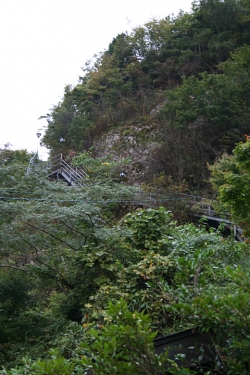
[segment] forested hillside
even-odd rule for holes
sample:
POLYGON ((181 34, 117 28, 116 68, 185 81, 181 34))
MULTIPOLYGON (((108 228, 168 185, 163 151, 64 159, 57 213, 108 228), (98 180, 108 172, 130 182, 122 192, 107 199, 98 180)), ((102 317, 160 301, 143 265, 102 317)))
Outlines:
POLYGON ((62 145, 58 141, 61 136, 66 140, 63 146, 65 155, 71 151, 80 152, 90 149, 95 157, 110 154, 116 159, 129 156, 132 161, 127 171, 141 182, 151 180, 154 175, 163 172, 177 183, 187 182, 190 189, 200 189, 208 175, 206 163, 211 163, 225 151, 230 153, 237 142, 244 140, 244 134, 250 132, 249 117, 250 6, 248 1, 227 0, 223 1, 207 0, 193 3, 193 8, 190 14, 181 12, 176 18, 167 17, 161 20, 153 20, 133 30, 130 34, 124 33, 116 36, 105 51, 97 55, 93 61, 87 62, 77 85, 73 87, 67 86, 62 100, 46 116, 49 125, 42 142, 55 154, 62 150, 62 145))
POLYGON ((75 87, 66 86, 63 99, 46 115, 48 126, 43 141, 53 156, 61 153, 72 166, 82 167, 88 174, 84 183, 73 186, 44 169, 34 167, 40 162, 26 151, 0 149, 0 375, 127 375, 248 374, 250 370, 249 340, 250 334, 250 293, 249 288, 250 270, 250 203, 250 128, 249 119, 250 47, 250 1, 208 0, 194 3, 191 14, 181 12, 177 17, 151 21, 128 34, 124 33, 114 38, 107 49, 86 65, 83 76, 75 87), (217 229, 209 228, 205 219, 192 224, 190 205, 179 198, 179 192, 208 190, 218 199, 205 200, 205 204, 221 217, 229 219, 243 230, 241 241, 236 241, 233 232, 226 232, 223 222, 217 229), (198 332, 201 341, 192 343, 185 350, 181 342, 173 351, 156 352, 154 339, 177 333, 198 332), (163 201, 144 200, 145 194, 156 188, 168 198, 163 201), (34 163, 27 169, 31 156, 34 163))
MULTIPOLYGON (((163 207, 142 209, 132 203, 137 192, 136 188, 122 184, 112 177, 114 166, 92 159, 93 174, 97 177, 85 186, 71 187, 63 181, 51 180, 38 173, 26 175, 27 166, 24 162, 27 153, 8 152, 2 151, 0 174, 1 208, 0 231, 0 360, 2 367, 1 375, 112 374, 147 374, 162 375, 167 373, 185 375, 191 373, 247 374, 249 370, 249 242, 235 242, 233 237, 223 238, 219 231, 207 230, 205 225, 184 224, 179 225, 174 221, 172 213, 163 207), (210 338, 209 353, 216 353, 208 357, 202 345, 197 345, 197 354, 193 360, 185 360, 185 353, 179 348, 177 357, 184 363, 181 367, 168 353, 156 354, 153 344, 154 338, 189 329, 197 329, 210 338), (209 370, 202 367, 203 358, 209 361, 209 370)), ((221 202, 231 211, 236 222, 243 224, 249 235, 249 160, 250 140, 236 146, 234 157, 226 156, 213 167, 213 183, 221 196, 221 202)))

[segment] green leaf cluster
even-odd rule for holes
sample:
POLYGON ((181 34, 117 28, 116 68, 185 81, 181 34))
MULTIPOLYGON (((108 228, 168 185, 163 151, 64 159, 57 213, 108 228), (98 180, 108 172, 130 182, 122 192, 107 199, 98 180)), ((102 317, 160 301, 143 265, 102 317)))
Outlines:
POLYGON ((218 195, 218 198, 225 210, 230 212, 234 221, 245 230, 245 235, 249 237, 249 222, 250 218, 249 213, 249 189, 250 177, 249 173, 250 157, 250 142, 248 138, 245 142, 242 142, 237 145, 234 150, 234 154, 230 156, 226 154, 213 165, 210 168, 212 175, 211 181, 218 195))
MULTIPOLYGON (((211 350, 215 348, 219 358, 212 367, 215 371, 222 366, 224 373, 243 371, 249 360, 248 349, 249 345, 248 318, 249 293, 248 289, 249 248, 247 243, 236 243, 233 238, 225 239, 215 231, 207 232, 205 228, 189 224, 178 225, 173 221, 172 214, 165 208, 132 209, 120 218, 120 196, 125 195, 133 201, 133 189, 108 179, 102 182, 96 181, 93 185, 72 188, 62 182, 50 181, 38 175, 27 176, 20 166, 13 166, 13 171, 19 171, 18 175, 11 175, 7 166, 1 166, 1 173, 7 177, 0 181, 2 192, 0 230, 0 256, 1 362, 5 367, 1 374, 24 374, 28 372, 36 374, 78 373, 83 374, 90 365, 94 373, 133 373, 163 374, 167 367, 169 372, 175 374, 188 374, 190 370, 181 368, 168 359, 168 355, 156 356, 153 347, 153 340, 156 336, 170 334, 187 328, 198 327, 209 334, 213 342, 211 350), (51 349, 58 350, 51 355, 51 349), (26 356, 25 362, 20 359, 26 356)), ((235 156, 240 158, 233 168, 243 167, 244 172, 248 170, 248 141, 236 147, 235 156)))

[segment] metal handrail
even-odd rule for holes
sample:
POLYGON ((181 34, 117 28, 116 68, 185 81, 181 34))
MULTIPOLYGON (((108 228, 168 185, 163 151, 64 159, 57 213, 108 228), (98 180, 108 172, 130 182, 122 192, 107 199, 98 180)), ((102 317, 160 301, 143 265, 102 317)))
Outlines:
POLYGON ((63 158, 62 154, 59 154, 49 159, 47 163, 41 161, 38 163, 39 159, 38 157, 38 153, 35 153, 30 160, 27 170, 27 176, 38 171, 43 172, 48 177, 52 176, 56 174, 60 174, 72 185, 78 184, 81 185, 83 181, 89 178, 88 174, 80 168, 72 168, 63 158))
POLYGON ((26 174, 29 175, 30 175, 30 173, 38 170, 39 168, 41 171, 45 169, 45 166, 46 162, 39 160, 39 156, 37 152, 31 157, 29 164, 27 168, 26 174))
POLYGON ((63 159, 62 154, 59 154, 48 160, 48 165, 47 167, 50 172, 48 176, 50 176, 56 173, 58 173, 62 175, 70 184, 82 184, 82 181, 88 179, 89 177, 87 173, 81 169, 76 167, 75 169, 73 168, 63 159))
MULTIPOLYGON (((154 192, 140 190, 138 196, 137 201, 140 205, 145 206, 152 206, 152 205, 175 200, 183 203, 191 209, 193 215, 199 217, 203 216, 209 220, 213 220, 218 222, 225 223, 226 226, 233 229, 234 237, 240 241, 244 241, 244 238, 242 229, 232 222, 230 213, 226 212, 217 212, 213 207, 213 200, 208 197, 196 196, 186 194, 182 193, 177 193, 174 195, 170 195, 158 194, 154 192)), ((157 191, 159 189, 152 189, 153 191, 157 191)))

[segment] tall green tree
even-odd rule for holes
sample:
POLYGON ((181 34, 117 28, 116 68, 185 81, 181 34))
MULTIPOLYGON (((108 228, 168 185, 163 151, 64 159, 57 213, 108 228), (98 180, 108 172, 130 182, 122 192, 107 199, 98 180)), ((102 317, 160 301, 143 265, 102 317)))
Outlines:
POLYGON ((198 186, 209 176, 206 167, 206 163, 211 163, 224 151, 231 152, 237 143, 244 139, 244 134, 248 132, 249 126, 248 101, 249 63, 249 47, 245 46, 236 50, 227 61, 219 65, 220 70, 224 73, 216 74, 201 73, 199 77, 183 78, 183 84, 176 89, 166 92, 168 100, 163 109, 167 122, 162 130, 163 140, 163 154, 158 156, 162 158, 162 168, 165 159, 165 172, 172 175, 178 181, 185 179, 192 186, 198 186))
POLYGON ((26 150, 11 150, 7 143, 7 145, 3 148, 0 148, 0 164, 6 166, 12 164, 23 164, 27 165, 33 155, 33 153, 30 153, 26 150))
POLYGON ((249 201, 250 197, 249 190, 250 176, 249 172, 250 162, 250 141, 248 136, 246 142, 239 143, 235 148, 233 155, 230 156, 226 154, 213 165, 210 168, 212 175, 211 181, 218 196, 219 201, 221 202, 224 208, 232 214, 232 219, 239 225, 243 227, 245 231, 245 235, 249 237, 250 233, 250 226, 249 221, 250 217, 249 210, 249 201))

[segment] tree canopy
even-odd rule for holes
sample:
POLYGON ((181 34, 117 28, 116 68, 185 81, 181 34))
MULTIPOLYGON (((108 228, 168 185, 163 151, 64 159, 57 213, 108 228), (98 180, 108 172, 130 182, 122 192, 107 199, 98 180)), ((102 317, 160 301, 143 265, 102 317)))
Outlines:
POLYGON ((194 2, 190 13, 181 12, 175 17, 169 17, 159 20, 152 20, 128 33, 122 33, 114 38, 106 50, 95 57, 94 61, 88 61, 83 69, 84 73, 75 87, 66 86, 62 101, 54 106, 50 112, 43 117, 47 118, 48 124, 43 141, 54 155, 62 151, 65 155, 71 151, 80 152, 92 149, 98 155, 98 148, 95 144, 95 140, 113 128, 122 135, 127 129, 152 127, 156 130, 154 136, 159 146, 151 151, 153 156, 144 174, 144 179, 150 179, 153 174, 164 172, 178 182, 186 180, 190 189, 201 188, 208 177, 206 163, 211 163, 225 151, 231 152, 237 142, 242 141, 249 128, 248 110, 249 102, 249 7, 247 1, 225 0, 207 0, 194 2), (64 137, 65 141, 63 145, 59 144, 60 137, 64 137))
POLYGON ((222 204, 225 210, 231 212, 233 220, 245 229, 245 234, 249 236, 250 227, 249 226, 249 205, 250 197, 249 188, 250 176, 249 172, 250 162, 250 140, 248 135, 247 140, 238 144, 235 148, 233 155, 224 154, 214 165, 210 167, 212 174, 211 181, 218 195, 218 198, 222 204))
POLYGON ((250 6, 247 0, 202 0, 193 2, 191 13, 180 12, 176 17, 152 20, 128 33, 122 33, 114 37, 107 49, 87 62, 77 85, 65 87, 63 99, 46 114, 47 128, 42 141, 49 149, 52 157, 60 152, 72 166, 84 168, 89 176, 85 186, 69 186, 64 181, 46 177, 41 171, 26 173, 31 154, 23 150, 11 151, 6 147, 0 150, 0 351, 1 375, 71 375, 136 374, 141 375, 186 374, 247 374, 250 370, 249 343, 249 287, 249 166, 250 142, 249 138, 250 6), (230 211, 233 221, 244 229, 245 241, 236 242, 232 235, 226 236, 222 228, 208 230, 204 222, 197 223, 183 220, 185 204, 176 192, 211 190, 211 182, 222 206, 221 211, 230 211), (209 337, 210 368, 203 368, 204 346, 198 344, 193 348, 199 355, 189 361, 181 347, 177 348, 177 355, 171 360, 168 351, 157 355, 153 339, 188 329, 194 330, 209 337), (135 134, 141 134, 139 155, 143 154, 143 144, 150 159, 132 160, 135 134), (162 205, 142 197, 151 189, 169 194, 162 205), (120 178, 120 172, 127 168, 140 172, 140 179, 133 184, 129 178, 120 178), (118 139, 117 149, 99 146, 105 134, 110 145, 114 139, 118 139), (129 151, 123 154, 122 136, 129 151), (178 216, 171 209, 178 206, 182 214, 178 216))
MULTIPOLYGON (((0 223, 1 249, 0 255, 1 361, 5 367, 0 374, 26 374, 28 367, 36 374, 76 373, 83 374, 91 367, 94 374, 122 372, 126 374, 130 367, 139 374, 163 374, 166 368, 176 374, 186 374, 189 370, 178 367, 167 355, 157 355, 153 348, 153 339, 157 336, 169 334, 195 326, 210 332, 216 346, 225 347, 225 333, 230 339, 230 345, 224 348, 225 354, 220 361, 226 370, 238 368, 243 369, 248 359, 247 305, 249 300, 249 293, 242 283, 247 279, 248 247, 246 243, 238 243, 231 239, 225 239, 215 231, 207 232, 205 227, 198 227, 193 224, 178 225, 173 219, 172 213, 165 208, 138 208, 128 205, 122 197, 132 201, 134 189, 109 178, 98 180, 87 186, 71 187, 64 183, 46 179, 39 174, 27 175, 23 165, 12 166, 12 176, 6 164, 0 167, 3 178, 1 182, 1 219, 0 223), (233 354, 236 347, 242 353, 236 358, 233 354), (225 322, 225 314, 231 317, 225 322), (229 313, 234 309, 238 311, 234 314, 229 313), (130 350, 136 346, 138 351, 130 350), (120 317, 117 321, 117 310, 120 317)), ((95 165, 99 171, 100 163, 95 165)), ((86 161, 86 154, 81 159, 86 161)), ((80 162, 81 156, 75 159, 80 162)))

